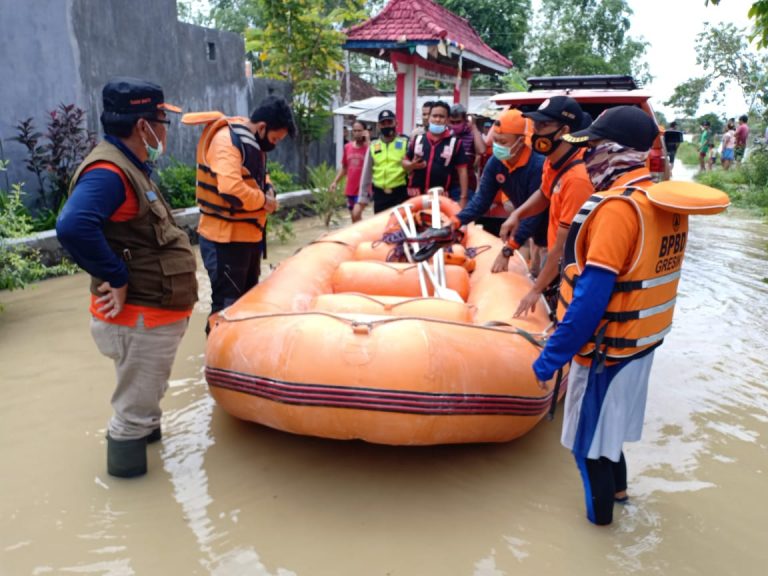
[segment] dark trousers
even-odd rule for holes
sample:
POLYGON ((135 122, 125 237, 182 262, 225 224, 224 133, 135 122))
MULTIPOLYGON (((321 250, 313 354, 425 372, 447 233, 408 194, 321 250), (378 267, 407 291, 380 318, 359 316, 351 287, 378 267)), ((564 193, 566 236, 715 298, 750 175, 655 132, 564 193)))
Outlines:
POLYGON ((210 280, 212 292, 211 315, 231 305, 251 288, 259 282, 262 242, 242 242, 218 243, 199 237, 201 256, 210 280))
POLYGON ((575 458, 581 474, 584 487, 588 519, 596 525, 606 525, 612 523, 615 494, 627 490, 627 474, 625 457, 622 451, 619 462, 612 462, 609 458, 602 457, 598 460, 576 457, 575 458))
POLYGON ((404 185, 393 189, 388 193, 383 189, 372 185, 373 197, 373 205, 374 213, 378 213, 398 205, 408 200, 408 195, 407 186, 404 185))

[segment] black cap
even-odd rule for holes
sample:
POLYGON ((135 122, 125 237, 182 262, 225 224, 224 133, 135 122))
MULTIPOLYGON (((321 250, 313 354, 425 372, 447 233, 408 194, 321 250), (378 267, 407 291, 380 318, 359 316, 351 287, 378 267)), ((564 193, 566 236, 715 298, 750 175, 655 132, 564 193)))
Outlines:
POLYGON ((103 104, 102 120, 107 122, 114 121, 136 119, 142 117, 152 117, 156 115, 158 110, 180 113, 181 108, 165 102, 162 88, 158 85, 144 80, 126 77, 111 79, 104 87, 102 92, 103 104))
POLYGON ((545 100, 536 111, 526 112, 522 115, 533 120, 543 122, 556 121, 568 125, 574 130, 581 128, 583 124, 583 113, 579 104, 572 98, 565 96, 555 96, 545 100))
POLYGON ((576 146, 586 146, 589 141, 605 139, 636 150, 645 151, 650 149, 659 131, 655 121, 647 114, 635 106, 618 106, 605 110, 588 128, 573 133, 564 135, 562 139, 576 146))
POLYGON ((378 121, 380 122, 384 120, 395 120, 395 114, 390 110, 384 110, 379 113, 378 117, 378 121))

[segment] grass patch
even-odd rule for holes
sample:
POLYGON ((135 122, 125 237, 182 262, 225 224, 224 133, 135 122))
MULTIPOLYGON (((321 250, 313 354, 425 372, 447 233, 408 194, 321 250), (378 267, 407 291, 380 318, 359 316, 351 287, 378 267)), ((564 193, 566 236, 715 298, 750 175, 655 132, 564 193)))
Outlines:
POLYGON ((740 166, 727 171, 719 168, 696 175, 695 180, 701 183, 726 192, 734 206, 758 211, 764 216, 768 216, 768 149, 760 148, 752 151, 747 161, 740 166))
POLYGON ((683 164, 691 166, 697 166, 699 163, 699 157, 698 148, 693 144, 689 142, 682 142, 678 148, 675 159, 681 161, 683 164))

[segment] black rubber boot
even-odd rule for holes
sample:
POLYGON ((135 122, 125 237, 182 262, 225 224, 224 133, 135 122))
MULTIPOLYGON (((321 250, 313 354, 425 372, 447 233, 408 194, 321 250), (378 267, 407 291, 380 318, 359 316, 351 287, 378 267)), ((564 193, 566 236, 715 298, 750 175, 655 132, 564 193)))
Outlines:
POLYGON ((151 444, 160 441, 162 438, 162 434, 161 427, 158 426, 157 428, 153 430, 150 434, 145 437, 147 444, 151 444))
POLYGON ((147 438, 119 441, 114 439, 107 435, 107 468, 110 475, 123 478, 130 478, 144 475, 147 471, 147 461, 146 452, 147 438))

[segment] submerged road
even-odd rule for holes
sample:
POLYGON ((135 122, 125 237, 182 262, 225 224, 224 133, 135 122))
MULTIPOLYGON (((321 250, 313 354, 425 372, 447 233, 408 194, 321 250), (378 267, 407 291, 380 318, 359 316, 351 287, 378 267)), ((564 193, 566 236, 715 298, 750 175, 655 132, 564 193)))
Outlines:
MULTIPOLYGON (((164 401, 164 440, 149 448, 149 474, 140 480, 118 480, 105 475, 105 434, 113 382, 112 365, 98 354, 88 331, 86 275, 50 280, 0 297, 0 454, 0 574, 193 574, 283 576, 578 574, 765 574, 768 458, 768 303, 768 225, 745 214, 693 218, 674 330, 656 356, 643 441, 627 446, 631 503, 617 511, 615 524, 607 528, 592 527, 585 518, 580 478, 568 451, 559 445, 560 420, 542 422, 527 436, 507 444, 418 448, 388 447, 294 436, 233 419, 213 404, 202 378, 205 304, 196 311, 175 363, 171 387, 164 401)), ((270 246, 273 259, 282 259, 322 231, 310 221, 301 221, 297 239, 288 246, 270 246)))

